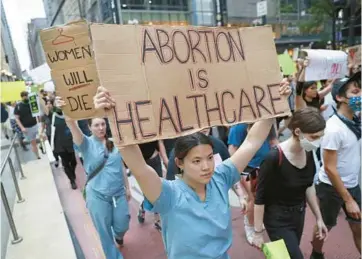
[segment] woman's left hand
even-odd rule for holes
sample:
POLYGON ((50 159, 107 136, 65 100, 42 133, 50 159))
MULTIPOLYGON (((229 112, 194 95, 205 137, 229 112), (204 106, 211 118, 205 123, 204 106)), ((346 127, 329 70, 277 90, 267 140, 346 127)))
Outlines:
POLYGON ((321 219, 319 219, 318 221, 317 219, 316 228, 316 237, 320 240, 326 240, 328 235, 328 229, 324 223, 325 222, 321 219))
POLYGON ((281 83, 280 85, 279 92, 282 98, 287 99, 290 95, 292 92, 291 87, 290 89, 290 85, 287 79, 288 78, 284 78, 281 83))
POLYGON ((94 104, 96 109, 110 109, 114 107, 115 107, 115 100, 111 97, 109 92, 108 91, 108 90, 101 86, 100 85, 97 89, 97 93, 96 94, 93 98, 94 104))

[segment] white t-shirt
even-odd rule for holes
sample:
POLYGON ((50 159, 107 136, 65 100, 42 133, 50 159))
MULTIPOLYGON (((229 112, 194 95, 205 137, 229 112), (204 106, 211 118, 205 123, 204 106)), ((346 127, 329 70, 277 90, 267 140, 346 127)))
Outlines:
POLYGON ((15 117, 14 112, 15 108, 9 105, 7 107, 10 121, 11 120, 15 120, 15 117))
MULTIPOLYGON (((359 182, 359 176, 361 168, 361 140, 357 141, 357 138, 353 132, 335 115, 329 119, 326 123, 325 135, 322 139, 321 146, 321 153, 323 164, 323 151, 324 149, 337 151, 337 169, 343 183, 346 188, 352 188, 357 186, 359 182)), ((324 166, 322 166, 319 172, 319 180, 324 183, 332 185, 325 171, 324 166)))

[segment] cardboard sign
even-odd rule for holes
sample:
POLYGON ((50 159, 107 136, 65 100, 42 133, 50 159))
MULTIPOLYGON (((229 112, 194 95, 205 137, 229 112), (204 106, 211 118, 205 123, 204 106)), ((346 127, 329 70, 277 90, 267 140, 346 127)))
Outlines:
POLYGON ((90 27, 93 43, 93 48, 101 85, 108 89, 116 101, 116 108, 110 112, 109 117, 113 136, 116 146, 121 146, 186 135, 211 126, 236 124, 240 122, 252 122, 263 119, 290 114, 288 103, 280 98, 279 89, 281 78, 279 65, 271 28, 267 27, 240 28, 236 29, 196 27, 145 26, 123 25, 93 24, 90 27))
POLYGON ((48 64, 51 70, 52 79, 55 84, 55 88, 57 95, 62 97, 67 104, 63 110, 66 115, 75 119, 82 119, 100 116, 102 112, 94 110, 93 98, 99 85, 97 73, 92 51, 88 25, 85 21, 77 21, 79 22, 70 23, 60 27, 55 27, 41 31, 40 35, 48 64))
POLYGON ((348 54, 349 64, 351 64, 353 66, 361 66, 361 45, 355 45, 357 46, 349 47, 348 50, 348 54))
POLYGON ((36 93, 31 93, 28 95, 29 101, 29 103, 32 115, 34 117, 40 116, 41 114, 40 106, 38 97, 36 93))
POLYGON ((342 78, 348 75, 347 56, 346 52, 334 50, 329 50, 303 49, 304 54, 308 57, 309 61, 309 65, 305 68, 304 81, 314 81, 328 79, 333 79, 342 78))

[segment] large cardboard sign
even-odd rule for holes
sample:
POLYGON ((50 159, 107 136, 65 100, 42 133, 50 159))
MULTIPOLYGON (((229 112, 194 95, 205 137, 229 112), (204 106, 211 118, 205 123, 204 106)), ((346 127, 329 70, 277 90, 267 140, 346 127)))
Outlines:
POLYGON ((84 21, 78 21, 59 27, 55 27, 41 31, 41 37, 48 64, 51 70, 51 75, 56 89, 56 94, 64 99, 67 104, 64 109, 64 113, 71 118, 78 119, 90 118, 99 116, 101 112, 94 110, 93 97, 99 84, 97 73, 92 50, 88 24, 84 21))
POLYGON ((307 67, 305 68, 304 81, 312 81, 328 79, 333 79, 342 78, 348 75, 347 55, 345 52, 336 50, 308 49, 302 49, 304 56, 308 56, 309 62, 307 67))
POLYGON ((288 115, 290 111, 287 101, 281 99, 278 91, 281 76, 271 27, 240 28, 236 29, 201 27, 144 26, 92 24, 90 27, 98 73, 101 84, 108 89, 116 101, 116 108, 110 112, 111 129, 116 146, 121 146, 186 135, 207 127, 219 125, 232 125, 241 122, 251 122, 272 117, 288 115))

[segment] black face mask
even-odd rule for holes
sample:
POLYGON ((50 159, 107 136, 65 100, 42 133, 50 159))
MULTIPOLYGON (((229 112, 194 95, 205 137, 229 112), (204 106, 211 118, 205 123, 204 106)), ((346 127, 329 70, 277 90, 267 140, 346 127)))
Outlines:
POLYGON ((25 104, 29 103, 29 99, 23 99, 23 101, 25 104))
POLYGON ((54 108, 55 112, 59 115, 63 115, 63 114, 62 110, 58 108, 54 108))

